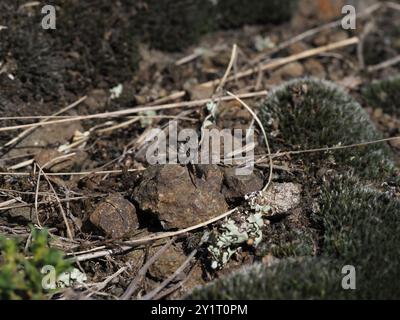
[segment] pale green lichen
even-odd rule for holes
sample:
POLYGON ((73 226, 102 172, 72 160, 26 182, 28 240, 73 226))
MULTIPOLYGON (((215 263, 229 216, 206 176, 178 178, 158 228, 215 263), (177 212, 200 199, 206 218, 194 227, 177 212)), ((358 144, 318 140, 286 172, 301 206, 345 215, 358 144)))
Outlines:
POLYGON ((72 287, 75 284, 82 284, 87 281, 87 277, 85 273, 82 273, 79 269, 75 268, 74 268, 70 271, 66 271, 60 274, 58 278, 57 279, 57 287, 60 288, 72 287))
POLYGON ((244 196, 250 209, 257 213, 259 213, 263 215, 268 215, 271 210, 271 206, 262 201, 259 200, 263 198, 263 192, 261 191, 257 191, 244 196))
POLYGON ((248 215, 244 220, 238 222, 232 219, 228 219, 218 230, 217 233, 212 235, 210 239, 210 245, 207 247, 211 257, 211 267, 214 269, 219 269, 223 267, 237 251, 243 243, 250 243, 255 247, 262 241, 262 232, 261 230, 264 224, 261 212, 248 215))

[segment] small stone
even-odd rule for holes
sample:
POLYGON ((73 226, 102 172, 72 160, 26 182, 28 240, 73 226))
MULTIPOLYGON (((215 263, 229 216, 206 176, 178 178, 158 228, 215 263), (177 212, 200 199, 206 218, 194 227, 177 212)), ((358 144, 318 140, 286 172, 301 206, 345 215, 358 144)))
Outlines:
POLYGON ((189 89, 189 92, 192 100, 198 100, 208 98, 211 96, 212 96, 214 88, 209 86, 204 86, 200 84, 197 84, 193 86, 189 89))
POLYGON ((15 219, 20 219, 23 221, 35 223, 37 222, 37 218, 36 213, 34 209, 29 207, 16 207, 18 208, 13 208, 7 211, 7 215, 12 218, 15 219))
POLYGON ((221 187, 224 177, 223 173, 218 166, 210 165, 196 165, 197 175, 200 178, 204 178, 208 183, 211 189, 217 191, 218 193, 221 189, 221 187))
POLYGON ((108 96, 106 91, 102 89, 95 89, 91 91, 90 91, 87 98, 84 102, 84 104, 88 107, 89 111, 93 113, 98 111, 104 108, 108 100, 108 96))
POLYGON ((324 78, 326 75, 325 70, 323 66, 318 60, 314 59, 308 59, 304 64, 304 66, 308 74, 319 78, 324 78))
POLYGON ((373 113, 373 117, 376 119, 378 119, 382 118, 383 114, 383 109, 381 108, 378 108, 374 109, 373 113))
POLYGON ((68 158, 63 159, 54 161, 55 159, 64 155, 64 154, 60 152, 55 149, 42 149, 39 153, 35 155, 34 159, 38 165, 47 171, 58 172, 69 168, 74 164, 83 162, 86 158, 86 153, 82 152, 76 152, 75 156, 68 158))
POLYGON ((302 64, 298 62, 292 62, 278 69, 275 73, 276 73, 284 79, 286 79, 300 77, 304 74, 304 68, 302 64))
POLYGON ((288 50, 291 55, 298 54, 305 51, 309 49, 309 47, 306 43, 299 41, 300 42, 296 42, 289 46, 288 50))
POLYGON ((301 200, 301 186, 297 184, 291 183, 272 183, 268 190, 261 193, 261 195, 255 198, 252 204, 253 206, 262 207, 269 207, 269 214, 272 216, 278 214, 283 214, 287 213, 298 206, 301 200))
POLYGON ((392 140, 389 142, 391 146, 395 148, 400 150, 400 139, 394 139, 396 140, 392 140))
POLYGON ((348 34, 344 31, 337 31, 339 32, 332 33, 329 38, 330 40, 330 42, 337 42, 345 40, 348 38, 348 34))
POLYGON ((84 131, 80 123, 73 121, 69 123, 53 124, 37 128, 34 132, 17 144, 15 148, 11 149, 8 155, 11 157, 16 157, 21 155, 25 155, 31 153, 37 153, 38 148, 46 148, 50 145, 61 145, 66 143, 70 141, 74 134, 77 130, 84 131))
POLYGON ((132 203, 131 203, 119 194, 114 194, 109 196, 99 204, 90 216, 90 221, 110 238, 122 238, 138 228, 139 224, 136 214, 136 210, 132 203))
POLYGON ((314 45, 318 46, 322 46, 327 44, 329 40, 329 36, 328 32, 322 32, 315 36, 315 38, 313 40, 314 45))
POLYGON ((43 168, 43 167, 51 165, 50 161, 51 162, 54 159, 62 155, 62 154, 55 149, 42 149, 39 153, 35 155, 34 159, 39 166, 43 168))
POLYGON ((254 171, 248 175, 238 175, 235 173, 236 169, 234 168, 225 168, 224 173, 224 184, 222 190, 222 192, 227 200, 233 200, 244 197, 246 194, 257 191, 261 190, 263 187, 263 178, 262 174, 258 171, 254 171))
POLYGON ((172 246, 167 249, 165 253, 158 258, 151 266, 149 269, 150 274, 157 279, 164 279, 170 276, 183 264, 187 257, 183 253, 183 249, 173 246, 172 246))
MULTIPOLYGON (((322 20, 323 21, 329 21, 338 17, 341 15, 341 11, 343 6, 344 6, 345 2, 344 0, 317 0, 316 2, 317 6, 316 10, 318 19, 322 20)), ((311 1, 314 2, 315 4, 315 1, 311 1)))

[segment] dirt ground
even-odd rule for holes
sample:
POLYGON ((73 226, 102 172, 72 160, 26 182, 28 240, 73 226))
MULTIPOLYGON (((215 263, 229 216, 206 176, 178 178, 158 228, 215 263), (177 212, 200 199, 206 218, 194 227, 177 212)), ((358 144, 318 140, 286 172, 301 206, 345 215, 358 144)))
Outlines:
MULTIPOLYGON (((168 52, 151 48, 148 44, 129 39, 127 28, 131 13, 111 4, 90 11, 90 0, 87 8, 78 12, 88 23, 75 30, 67 14, 60 14, 57 30, 43 31, 35 27, 42 16, 38 7, 16 5, 15 1, 2 1, 0 13, 0 106, 1 113, 0 146, 0 233, 27 241, 30 236, 30 225, 49 228, 51 246, 61 250, 69 257, 77 257, 79 262, 75 266, 87 275, 89 284, 98 284, 109 278, 104 287, 67 289, 53 297, 112 299, 121 298, 145 263, 169 241, 168 233, 194 226, 244 203, 244 195, 262 188, 269 176, 268 162, 261 163, 250 177, 241 179, 232 175, 230 168, 219 166, 180 166, 172 168, 147 165, 143 141, 151 128, 165 127, 171 119, 178 119, 179 129, 193 128, 199 131, 208 113, 205 101, 189 107, 183 102, 209 99, 214 95, 215 85, 203 85, 209 81, 222 78, 229 64, 234 44, 238 47, 237 61, 232 71, 233 76, 252 69, 251 75, 227 82, 223 88, 238 95, 252 93, 246 102, 257 113, 267 92, 286 81, 306 76, 329 80, 344 87, 366 110, 385 138, 400 135, 400 119, 366 103, 362 93, 363 88, 373 81, 399 75, 400 64, 380 65, 400 54, 400 10, 382 9, 357 20, 357 30, 344 30, 339 26, 323 28, 298 41, 286 42, 298 34, 325 24, 335 19, 335 13, 311 9, 308 1, 300 1, 299 7, 291 21, 276 25, 247 25, 236 29, 215 31, 202 36, 198 42, 178 52, 168 52), (358 44, 347 45, 303 58, 295 58, 300 54, 354 37, 361 39, 358 44), (262 67, 283 57, 295 57, 292 61, 261 71, 262 67), (96 12, 109 11, 108 20, 99 27, 96 23, 96 12), (143 108, 143 112, 118 114, 126 109, 147 106, 162 106, 157 110, 143 108), (15 21, 15 7, 27 19, 15 21), (141 241, 155 235, 161 235, 159 240, 141 241), (159 200, 159 194, 167 194, 168 201, 159 200), (28 126, 41 121, 54 124, 28 126), (1 29, 5 20, 9 29, 1 29)), ((174 236, 174 241, 150 266, 128 298, 137 299, 157 288, 181 266, 186 266, 170 282, 151 297, 158 299, 180 299, 193 288, 228 274, 244 265, 259 261, 268 264, 271 260, 290 255, 301 234, 306 238, 304 246, 313 256, 318 254, 318 230, 314 229, 305 213, 310 211, 318 186, 305 182, 304 163, 287 157, 276 160, 273 183, 292 183, 300 188, 302 200, 290 206, 291 214, 269 217, 263 236, 269 240, 256 249, 247 243, 220 271, 212 270, 201 241, 204 231, 218 228, 221 222, 174 236), (196 248, 195 259, 187 260, 196 248)), ((217 128, 247 128, 254 119, 238 101, 231 99, 220 103, 218 119, 213 125, 217 128)), ((298 147, 271 137, 272 152, 292 150, 298 147)), ((261 134, 257 128, 255 154, 265 154, 261 134)), ((399 139, 387 143, 399 160, 400 150, 399 139)))

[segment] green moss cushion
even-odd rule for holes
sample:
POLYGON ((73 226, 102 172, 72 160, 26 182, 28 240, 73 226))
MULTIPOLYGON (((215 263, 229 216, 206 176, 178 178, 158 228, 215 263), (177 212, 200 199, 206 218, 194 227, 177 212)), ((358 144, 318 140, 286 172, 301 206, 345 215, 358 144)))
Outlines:
MULTIPOLYGON (((272 119, 277 122, 280 136, 284 141, 295 148, 304 149, 328 147, 339 145, 346 145, 374 140, 382 138, 381 134, 376 129, 363 109, 353 98, 342 89, 330 82, 311 79, 301 79, 288 82, 274 90, 268 97, 261 111, 262 120, 267 129, 271 131, 270 124, 272 119)), ((311 171, 320 168, 328 162, 336 164, 335 168, 346 171, 350 170, 362 178, 369 180, 384 180, 393 172, 393 165, 389 148, 383 144, 375 144, 367 146, 335 151, 306 154, 302 156, 306 165, 311 171)))
POLYGON ((376 108, 382 108, 384 112, 395 116, 400 118, 400 76, 392 78, 374 82, 368 86, 363 90, 363 94, 369 106, 376 108))
POLYGON ((193 0, 167 0, 163 1, 155 0, 146 0, 139 10, 135 20, 135 28, 145 41, 149 41, 151 47, 162 50, 173 51, 179 51, 186 47, 195 43, 201 35, 213 29, 215 21, 215 16, 214 6, 210 0, 201 1, 193 0))
POLYGON ((235 0, 217 0, 218 22, 219 25, 224 28, 229 28, 240 27, 246 24, 257 24, 280 23, 289 20, 296 7, 297 1, 289 0, 259 0, 255 1, 235 0))

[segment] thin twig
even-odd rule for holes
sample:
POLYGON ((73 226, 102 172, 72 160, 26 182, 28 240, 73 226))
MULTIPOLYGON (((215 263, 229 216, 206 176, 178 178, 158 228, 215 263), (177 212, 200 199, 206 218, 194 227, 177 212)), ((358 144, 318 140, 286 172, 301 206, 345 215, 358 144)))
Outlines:
POLYGON ((273 172, 273 164, 270 147, 269 143, 268 138, 263 125, 261 121, 258 117, 256 113, 242 100, 232 93, 228 91, 227 94, 233 97, 243 106, 247 109, 259 126, 261 130, 264 137, 265 142, 268 154, 270 161, 270 166, 269 175, 267 183, 263 188, 262 191, 266 191, 268 188, 272 180, 273 172))
POLYGON ((367 68, 368 72, 374 72, 382 69, 387 68, 400 63, 400 55, 397 55, 397 56, 387 60, 381 63, 371 66, 370 66, 367 68))
POLYGON ((238 45, 234 44, 232 50, 230 60, 223 77, 219 83, 219 84, 215 91, 215 94, 220 94, 222 91, 223 86, 224 86, 226 81, 237 58, 237 46, 238 45))
MULTIPOLYGON (((76 176, 95 175, 116 174, 121 174, 127 172, 135 172, 143 170, 144 169, 130 169, 126 170, 94 170, 90 171, 72 172, 52 172, 46 173, 48 177, 49 176, 76 176)), ((6 175, 13 176, 34 176, 36 175, 29 172, 0 172, 0 176, 8 176, 6 175)))
MULTIPOLYGON (((38 207, 38 200, 40 184, 41 172, 41 170, 39 170, 38 174, 38 178, 37 178, 35 194, 34 205, 36 217, 37 222, 39 227, 42 228, 42 227, 39 216, 38 207)), ((36 168, 36 163, 35 165, 35 170, 36 168)))
POLYGON ((172 245, 175 240, 175 238, 173 238, 168 242, 149 259, 143 266, 139 271, 135 278, 133 279, 129 285, 126 290, 120 298, 120 300, 126 300, 130 299, 132 295, 136 290, 140 281, 144 278, 147 273, 147 272, 150 267, 159 257, 165 253, 168 248, 172 245))
POLYGON ((365 146, 379 143, 392 141, 400 139, 400 136, 396 136, 398 137, 393 137, 380 139, 372 141, 357 143, 346 145, 341 146, 341 145, 330 147, 301 150, 288 151, 284 152, 279 152, 275 154, 272 154, 272 158, 274 158, 289 155, 294 155, 307 153, 324 152, 329 151, 346 149, 365 146))
POLYGON ((67 234, 70 240, 73 240, 73 235, 66 216, 64 209, 58 196, 50 180, 46 175, 46 174, 42 169, 40 165, 36 164, 40 171, 43 175, 49 185, 51 189, 54 194, 57 201, 67 230, 67 234))
MULTIPOLYGON (((91 198, 96 198, 105 197, 108 195, 103 194, 102 195, 94 196, 85 196, 66 198, 60 199, 60 202, 65 203, 63 202, 74 201, 83 200, 91 198)), ((4 207, 0 207, 0 211, 4 211, 8 210, 21 208, 34 206, 36 204, 29 203, 28 203, 19 204, 19 205, 4 207)), ((39 205, 49 204, 52 202, 50 201, 40 201, 36 203, 39 205)), ((51 194, 49 195, 53 196, 55 195, 51 194)))
POLYGON ((384 2, 384 3, 387 7, 395 10, 400 11, 400 4, 392 2, 388 1, 390 2, 384 2))
MULTIPOLYGON (((287 57, 276 59, 270 62, 263 64, 258 68, 253 68, 237 73, 233 78, 232 76, 227 78, 226 81, 227 82, 242 78, 247 77, 256 73, 260 71, 264 71, 273 69, 289 63, 293 62, 314 56, 319 54, 323 52, 329 51, 348 46, 352 45, 357 44, 359 40, 358 37, 354 37, 347 39, 336 42, 323 46, 307 50, 287 57)), ((219 84, 221 81, 221 79, 215 79, 201 84, 201 86, 208 87, 212 87, 219 84)))
POLYGON ((68 260, 72 262, 80 262, 93 259, 119 254, 132 250, 134 248, 131 246, 123 246, 114 249, 100 250, 100 251, 85 253, 87 254, 77 255, 69 259, 68 260))
MULTIPOLYGON (((96 291, 100 291, 104 289, 111 281, 112 280, 117 277, 123 272, 126 271, 127 267, 121 267, 118 271, 108 277, 103 281, 102 282, 93 284, 93 287, 94 285, 96 291)), ((94 291, 87 296, 89 297, 95 293, 94 291)))
POLYGON ((30 160, 26 160, 14 165, 7 168, 9 170, 16 170, 27 166, 32 164, 34 161, 34 159, 28 159, 30 160))
POLYGON ((142 297, 140 300, 150 300, 156 295, 171 282, 181 273, 183 272, 185 268, 186 268, 197 253, 198 249, 196 249, 192 251, 188 257, 178 269, 170 276, 166 279, 157 287, 142 297))
MULTIPOLYGON (((107 112, 95 114, 80 116, 74 116, 66 118, 43 122, 10 126, 0 128, 0 132, 9 131, 27 128, 33 128, 35 127, 49 125, 75 121, 116 117, 125 116, 131 114, 136 114, 141 112, 165 110, 177 108, 181 108, 202 107, 213 99, 199 99, 201 100, 188 101, 173 103, 166 104, 154 106, 145 106, 125 109, 111 112, 107 112)), ((263 90, 258 92, 249 93, 245 93, 238 96, 242 99, 252 98, 266 95, 267 91, 263 90)), ((221 98, 222 101, 228 101, 232 100, 232 97, 226 96, 221 98)))
POLYGON ((375 26, 373 21, 367 23, 359 38, 360 40, 357 47, 357 56, 359 63, 359 68, 362 70, 366 69, 365 68, 364 49, 364 44, 365 40, 367 37, 372 31, 375 26))
POLYGON ((176 284, 165 290, 160 292, 158 295, 154 296, 153 300, 159 300, 169 295, 177 290, 183 286, 190 278, 192 274, 195 269, 195 264, 196 266, 197 260, 196 262, 188 273, 183 280, 182 280, 176 284))
POLYGON ((152 236, 139 239, 125 241, 123 244, 128 245, 134 246, 147 243, 150 242, 167 238, 174 236, 178 236, 194 230, 196 230, 211 224, 224 218, 236 212, 237 208, 234 208, 218 216, 201 223, 181 230, 169 232, 165 232, 160 234, 157 234, 152 236))
POLYGON ((235 62, 237 59, 237 46, 238 45, 234 44, 232 50, 230 60, 226 69, 223 77, 217 88, 215 89, 211 99, 212 102, 215 103, 215 101, 218 97, 218 101, 213 108, 214 108, 211 113, 206 116, 202 123, 201 130, 201 136, 199 144, 200 146, 202 143, 204 138, 204 134, 205 126, 209 120, 210 119, 217 113, 217 110, 220 104, 222 95, 223 95, 223 90, 222 90, 227 79, 235 62))
MULTIPOLYGON (((16 137, 9 141, 2 147, 0 147, 0 151, 2 149, 18 142, 25 137, 31 133, 34 129, 42 124, 46 123, 47 121, 51 119, 51 116, 45 118, 34 126, 30 127, 26 127, 29 128, 22 132, 16 137)), ((53 114, 52 116, 56 116, 69 110, 77 106, 87 98, 88 97, 84 96, 73 103, 53 114)))

